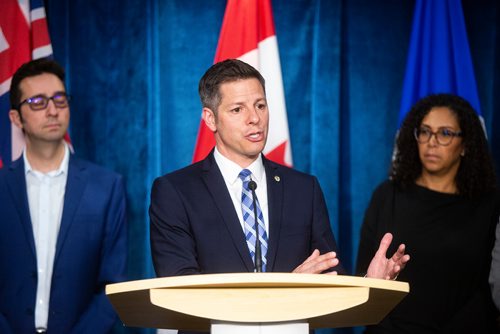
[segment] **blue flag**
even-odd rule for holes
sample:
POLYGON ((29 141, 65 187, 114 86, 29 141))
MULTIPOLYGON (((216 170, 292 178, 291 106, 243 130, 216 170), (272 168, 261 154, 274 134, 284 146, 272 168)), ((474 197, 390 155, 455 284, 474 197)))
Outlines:
POLYGON ((412 31, 399 116, 399 126, 400 126, 411 106, 420 99, 430 94, 439 93, 450 93, 458 95, 469 101, 481 117, 479 100, 466 31, 462 7, 460 0, 416 0, 412 31))

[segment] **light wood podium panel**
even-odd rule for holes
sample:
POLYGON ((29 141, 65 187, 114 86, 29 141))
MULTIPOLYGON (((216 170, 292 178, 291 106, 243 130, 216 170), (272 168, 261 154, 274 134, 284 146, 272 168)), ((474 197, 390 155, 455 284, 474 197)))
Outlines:
POLYGON ((231 274, 209 274, 159 278, 106 285, 106 293, 125 326, 210 331, 211 320, 233 323, 269 323, 298 321, 307 322, 311 329, 355 326, 379 323, 384 317, 409 291, 409 283, 351 276, 279 273, 235 273, 231 274))

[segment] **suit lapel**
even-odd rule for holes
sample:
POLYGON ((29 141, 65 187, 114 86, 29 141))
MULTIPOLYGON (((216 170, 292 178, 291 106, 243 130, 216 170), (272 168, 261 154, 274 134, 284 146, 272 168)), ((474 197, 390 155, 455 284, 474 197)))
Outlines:
POLYGON ((279 243, 282 220, 283 200, 284 193, 283 190, 283 178, 279 171, 278 166, 263 157, 264 166, 266 171, 267 186, 268 200, 269 220, 268 224, 270 233, 269 234, 269 244, 267 256, 267 271, 273 271, 277 250, 277 246, 279 243))
POLYGON ((36 254, 34 239, 33 230, 30 214, 28 201, 27 190, 23 157, 14 162, 9 169, 11 173, 11 177, 7 177, 6 182, 15 203, 16 209, 19 215, 21 224, 22 224, 26 239, 28 241, 34 257, 36 254))
POLYGON ((70 227, 72 223, 86 185, 87 183, 87 175, 85 172, 85 167, 81 166, 81 162, 72 156, 70 156, 68 170, 67 182, 66 185, 64 199, 64 205, 59 233, 57 242, 55 260, 54 262, 56 262, 63 246, 70 227))
POLYGON ((233 243, 237 249, 243 262, 248 271, 252 272, 254 269, 254 265, 250 255, 248 247, 236 212, 231 198, 222 175, 214 159, 213 152, 202 162, 202 178, 216 205, 231 236, 233 243))

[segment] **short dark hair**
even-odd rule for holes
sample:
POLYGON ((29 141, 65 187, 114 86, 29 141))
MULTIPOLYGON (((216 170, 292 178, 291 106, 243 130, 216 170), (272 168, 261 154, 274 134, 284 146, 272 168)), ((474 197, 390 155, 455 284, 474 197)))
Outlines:
POLYGON ((208 69, 200 80, 199 85, 199 95, 201 100, 202 106, 211 109, 215 114, 221 101, 220 87, 222 83, 232 82, 244 79, 251 79, 253 78, 258 79, 265 93, 265 81, 262 75, 252 66, 238 59, 228 59, 213 65, 208 69))
POLYGON ((416 102, 407 115, 399 131, 396 146, 396 155, 391 168, 390 177, 398 184, 403 187, 407 187, 414 183, 421 174, 422 170, 422 164, 419 157, 417 141, 414 136, 414 129, 420 127, 423 120, 433 107, 448 107, 457 118, 461 131, 465 154, 461 159, 460 165, 455 178, 456 185, 459 193, 470 198, 476 197, 496 189, 496 178, 492 159, 482 123, 473 107, 464 98, 451 94, 434 94, 426 97, 416 102))
POLYGON ((10 89, 10 103, 12 109, 17 109, 21 99, 22 93, 20 87, 20 82, 26 78, 35 76, 40 75, 46 73, 53 74, 59 78, 64 85, 65 73, 63 68, 57 63, 53 60, 48 58, 41 58, 34 60, 30 61, 20 66, 14 74, 12 78, 10 89))

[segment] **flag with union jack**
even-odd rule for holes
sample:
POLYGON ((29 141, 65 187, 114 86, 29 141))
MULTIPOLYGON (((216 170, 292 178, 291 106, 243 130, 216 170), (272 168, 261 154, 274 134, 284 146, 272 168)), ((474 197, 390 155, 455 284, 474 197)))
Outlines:
POLYGON ((0 0, 0 7, 0 168, 19 157, 24 146, 24 140, 22 132, 16 127, 11 125, 8 115, 10 109, 9 92, 12 76, 22 64, 34 59, 51 56, 52 48, 48 31, 45 11, 42 0, 0 0))
MULTIPOLYGON (((225 13, 214 63, 233 58, 237 58, 255 67, 262 75, 266 82, 266 94, 270 113, 269 132, 266 146, 263 153, 270 159, 283 165, 292 166, 292 157, 290 140, 278 48, 270 0, 228 0, 225 13)), ((216 144, 213 134, 202 120, 200 126, 193 161, 198 161, 204 158, 216 144)))

